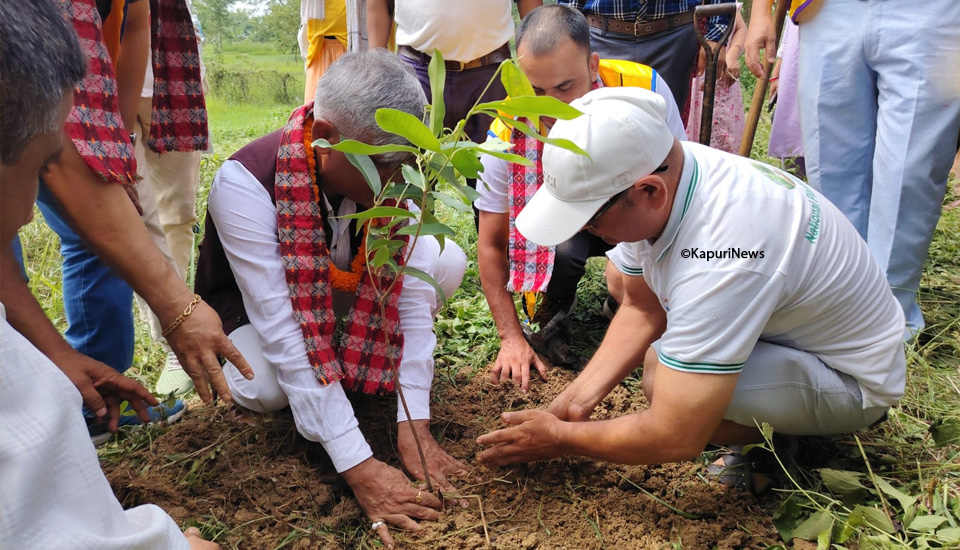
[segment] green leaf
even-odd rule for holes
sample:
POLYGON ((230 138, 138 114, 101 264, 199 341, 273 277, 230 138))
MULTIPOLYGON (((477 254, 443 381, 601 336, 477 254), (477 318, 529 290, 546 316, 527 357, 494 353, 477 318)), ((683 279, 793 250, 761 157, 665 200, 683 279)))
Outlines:
POLYGON ((476 110, 492 110, 514 116, 529 118, 540 117, 546 117, 564 120, 570 120, 581 116, 582 112, 566 103, 550 96, 526 95, 528 96, 512 96, 502 100, 482 103, 477 105, 476 110))
POLYGON ((513 163, 519 164, 525 166, 532 166, 535 164, 525 157, 508 152, 513 146, 498 139, 491 139, 479 146, 479 150, 488 155, 513 163))
POLYGON ((795 538, 799 538, 810 541, 816 541, 823 531, 832 529, 834 519, 829 515, 821 511, 817 511, 798 525, 793 531, 792 536, 795 538))
POLYGON ((926 515, 924 516, 917 516, 908 526, 909 530, 925 533, 932 532, 948 520, 945 517, 936 515, 926 515))
POLYGON ((960 543, 960 528, 953 528, 949 528, 941 529, 936 532, 937 537, 941 539, 944 543, 960 543))
POLYGON ((406 184, 397 184, 391 185, 383 192, 382 198, 386 199, 407 200, 413 200, 416 202, 422 201, 422 191, 414 186, 406 184))
POLYGON ((440 152, 440 144, 437 138, 423 122, 410 114, 396 109, 382 108, 377 110, 375 117, 377 123, 383 130, 403 137, 418 147, 436 152, 440 152))
POLYGON ((428 67, 428 73, 430 81, 432 104, 430 108, 430 129, 434 136, 441 136, 443 129, 443 124, 445 116, 445 108, 443 96, 444 91, 446 71, 444 61, 440 51, 435 49, 428 67))
POLYGON ((374 269, 382 267, 386 262, 392 258, 392 255, 388 247, 379 248, 375 253, 373 258, 370 263, 374 269))
POLYGON ((863 525, 869 526, 875 530, 879 530, 889 534, 895 533, 895 529, 890 519, 883 510, 873 507, 867 507, 860 505, 854 507, 849 516, 852 521, 855 517, 861 520, 863 525))
POLYGON ((535 96, 535 92, 531 84, 526 76, 519 67, 516 60, 509 60, 501 63, 501 81, 505 89, 508 96, 512 97, 531 96, 535 96))
POLYGON ((349 153, 344 153, 350 163, 360 171, 373 193, 375 197, 379 195, 382 189, 382 185, 379 173, 375 165, 368 155, 357 155, 349 153))
POLYGON ((451 162, 464 177, 474 179, 479 178, 479 173, 483 171, 483 165, 475 155, 471 152, 463 150, 458 150, 451 156, 451 162))
POLYGON ((404 274, 409 275, 426 282, 432 286, 436 290, 437 294, 441 301, 445 303, 447 299, 442 289, 434 278, 425 272, 424 272, 409 265, 404 266, 404 274))
POLYGON ((370 252, 374 252, 384 248, 389 249, 391 254, 392 254, 406 244, 405 241, 393 239, 382 238, 373 240, 369 245, 368 250, 370 252))
POLYGON ((416 214, 405 209, 396 207, 382 206, 378 206, 364 211, 338 217, 344 219, 353 219, 362 220, 385 217, 396 217, 417 218, 416 214))
POLYGON ((442 151, 465 149, 469 148, 480 147, 480 145, 475 142, 467 140, 462 140, 460 141, 443 143, 441 146, 442 151))
POLYGON ((916 501, 918 497, 914 496, 910 496, 893 487, 886 479, 878 477, 875 480, 877 486, 883 493, 892 498, 897 500, 905 513, 916 501))
POLYGON ((480 197, 480 193, 473 188, 468 185, 464 185, 457 183, 450 182, 450 185, 456 189, 462 195, 472 204, 476 199, 480 197))
POLYGON ((423 224, 411 224, 403 227, 396 231, 395 235, 408 235, 412 236, 418 234, 419 229, 419 236, 430 235, 446 235, 452 237, 456 236, 455 232, 447 225, 440 223, 425 223, 423 224))
POLYGON ((566 139, 551 138, 541 135, 535 131, 528 125, 522 122, 500 115, 493 115, 507 124, 518 129, 526 135, 548 144, 559 147, 564 149, 589 158, 589 154, 587 152, 571 141, 566 139))
POLYGON ((432 191, 431 195, 448 206, 460 212, 467 212, 471 210, 469 202, 468 204, 463 197, 459 195, 456 197, 440 191, 432 191))
POLYGON ((941 447, 946 445, 960 443, 960 420, 953 418, 939 418, 930 426, 929 430, 934 440, 936 447, 941 447))
POLYGON ((800 505, 796 496, 792 495, 782 502, 780 506, 774 513, 772 521, 781 537, 785 541, 789 541, 794 537, 793 533, 797 526, 800 522, 800 518, 803 513, 803 509, 800 505))
POLYGON ((342 152, 363 155, 373 155, 383 153, 402 151, 415 154, 420 151, 412 146, 397 144, 375 145, 366 144, 355 140, 344 140, 332 145, 325 139, 318 139, 313 142, 313 146, 328 148, 342 152))
POLYGON ((826 468, 825 468, 820 470, 820 475, 828 489, 841 497, 845 504, 851 504, 863 502, 869 491, 860 481, 854 473, 826 468))
POLYGON ((423 174, 418 171, 417 169, 410 165, 403 165, 401 169, 402 174, 406 182, 422 190, 425 186, 425 182, 423 174))

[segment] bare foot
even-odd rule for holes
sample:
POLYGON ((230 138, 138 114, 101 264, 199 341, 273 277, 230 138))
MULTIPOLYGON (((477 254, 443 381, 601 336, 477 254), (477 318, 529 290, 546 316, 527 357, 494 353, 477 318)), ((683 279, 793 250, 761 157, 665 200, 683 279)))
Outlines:
MULTIPOLYGON (((409 474, 422 481, 426 480, 414 437, 411 431, 411 424, 416 431, 421 444, 432 483, 444 493, 457 493, 447 477, 464 475, 467 471, 463 464, 444 451, 434 438, 429 429, 429 420, 416 420, 411 422, 399 422, 398 427, 398 451, 401 462, 409 474)), ((466 507, 468 503, 464 500, 459 501, 451 500, 450 504, 466 507)))

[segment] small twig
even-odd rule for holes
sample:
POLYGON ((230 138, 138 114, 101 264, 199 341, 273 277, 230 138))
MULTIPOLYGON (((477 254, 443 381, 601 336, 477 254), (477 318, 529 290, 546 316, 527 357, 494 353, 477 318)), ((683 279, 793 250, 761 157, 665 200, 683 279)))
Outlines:
POLYGON ((632 481, 621 473, 617 474, 628 483, 639 490, 646 495, 675 513, 686 519, 695 520, 699 520, 704 519, 703 516, 699 516, 679 509, 671 505, 632 481))

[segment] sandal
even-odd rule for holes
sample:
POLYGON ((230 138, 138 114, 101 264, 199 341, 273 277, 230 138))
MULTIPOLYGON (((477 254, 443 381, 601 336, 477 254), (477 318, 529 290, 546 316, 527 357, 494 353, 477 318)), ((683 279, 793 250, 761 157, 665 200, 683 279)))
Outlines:
POLYGON ((727 487, 744 489, 757 496, 766 491, 771 485, 771 479, 767 476, 753 471, 753 462, 744 455, 742 445, 731 445, 728 452, 720 455, 717 460, 707 465, 706 470, 708 477, 727 487))

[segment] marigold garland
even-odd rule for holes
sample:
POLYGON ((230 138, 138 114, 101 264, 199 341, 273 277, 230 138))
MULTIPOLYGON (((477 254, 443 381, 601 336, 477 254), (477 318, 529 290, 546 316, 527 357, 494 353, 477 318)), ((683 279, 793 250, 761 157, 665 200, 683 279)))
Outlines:
MULTIPOLYGON (((334 289, 355 294, 367 265, 366 250, 366 244, 368 233, 368 223, 364 223, 364 236, 361 244, 351 263, 351 269, 348 273, 340 270, 331 259, 328 263, 331 283, 334 289)), ((309 117, 303 127, 304 143, 311 181, 317 197, 319 201, 319 187, 317 181, 317 171, 315 154, 313 154, 312 121, 309 117)))

